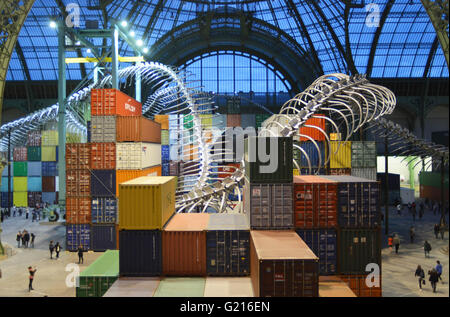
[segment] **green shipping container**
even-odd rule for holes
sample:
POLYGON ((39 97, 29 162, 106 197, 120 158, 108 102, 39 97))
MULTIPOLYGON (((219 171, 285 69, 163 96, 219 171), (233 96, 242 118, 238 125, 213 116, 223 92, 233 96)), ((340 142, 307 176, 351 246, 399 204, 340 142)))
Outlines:
POLYGON ((27 176, 28 169, 28 165, 27 162, 14 162, 13 167, 13 176, 27 176))
POLYGON ((292 138, 286 137, 272 138, 266 137, 262 138, 265 139, 266 152, 269 157, 267 162, 261 162, 265 159, 259 157, 259 142, 260 137, 248 137, 244 143, 244 157, 246 169, 245 168, 246 175, 250 183, 293 183, 293 142, 292 138), (276 149, 276 153, 271 147, 272 139, 275 139, 276 149), (275 170, 272 172, 267 172, 263 170, 266 168, 270 170, 275 170), (249 152, 250 148, 253 150, 249 152))
MULTIPOLYGON (((441 173, 437 172, 421 172, 419 175, 419 181, 420 185, 434 187, 440 189, 441 187, 441 173)), ((446 172, 444 175, 444 188, 447 189, 449 188, 449 176, 446 172)))
POLYGON ((183 124, 185 129, 189 129, 193 128, 194 123, 193 119, 194 121, 193 115, 186 115, 188 116, 184 116, 183 120, 183 124))
POLYGON ((257 128, 261 127, 263 122, 271 116, 268 114, 256 114, 255 117, 255 124, 257 128))
POLYGON ((117 279, 119 274, 119 250, 108 250, 86 269, 80 274, 78 287, 76 289, 76 297, 102 297, 117 279))
POLYGON ((191 277, 193 278, 166 278, 161 281, 153 297, 203 297, 205 288, 206 279, 204 278, 191 277))
POLYGON ((169 131, 167 130, 161 130, 161 145, 169 145, 169 131))
POLYGON ((29 146, 27 150, 28 161, 41 161, 41 147, 39 146, 29 146))

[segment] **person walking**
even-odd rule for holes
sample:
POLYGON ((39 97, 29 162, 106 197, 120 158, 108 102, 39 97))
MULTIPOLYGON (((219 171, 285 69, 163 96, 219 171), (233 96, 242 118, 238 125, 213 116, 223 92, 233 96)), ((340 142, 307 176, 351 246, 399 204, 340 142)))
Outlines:
POLYGON ((433 293, 436 293, 436 285, 438 281, 438 275, 437 271, 433 268, 432 270, 428 272, 429 276, 429 280, 431 284, 433 291, 433 293))
POLYGON ((435 224, 434 227, 434 232, 436 239, 440 238, 438 237, 440 229, 440 228, 439 224, 435 224))
POLYGON ((437 273, 438 280, 441 280, 442 284, 443 282, 442 277, 441 277, 443 270, 443 268, 439 260, 438 259, 435 269, 437 273))
POLYGON ((35 238, 36 237, 34 233, 31 233, 31 240, 30 247, 34 248, 34 244, 35 238))
POLYGON ((16 240, 18 244, 18 248, 20 248, 20 244, 22 237, 21 239, 22 235, 22 232, 21 234, 20 230, 16 236, 16 240))
POLYGON ((30 239, 30 235, 27 230, 25 233, 25 248, 28 248, 30 239))
POLYGON ((50 241, 49 247, 50 255, 50 259, 53 259, 53 256, 52 258, 54 250, 54 246, 53 241, 50 241))
POLYGON ((422 284, 425 285, 425 276, 424 271, 419 264, 415 272, 415 277, 418 277, 419 287, 420 291, 422 291, 422 284))
POLYGON ((398 203, 396 209, 397 207, 397 211, 398 215, 401 215, 401 210, 402 208, 401 203, 398 203))
POLYGON ((441 223, 440 227, 439 228, 440 235, 442 240, 444 240, 445 231, 445 227, 444 223, 441 223))
POLYGON ((56 256, 57 260, 59 258, 59 254, 61 250, 61 248, 59 242, 56 242, 55 248, 56 256))
POLYGON ((84 261, 83 256, 83 251, 84 253, 82 245, 79 245, 79 246, 77 250, 78 254, 78 264, 80 264, 81 263, 82 265, 84 261))
POLYGON ((431 245, 427 242, 429 241, 425 241, 424 243, 424 247, 425 257, 429 257, 430 252, 432 249, 431 245))
POLYGON ((396 234, 395 234, 393 239, 393 243, 395 247, 395 253, 398 254, 398 252, 400 244, 400 239, 398 235, 396 234))
POLYGON ((410 237, 410 243, 414 243, 415 233, 415 227, 413 226, 411 226, 409 231, 410 237))
POLYGON ((392 252, 393 242, 393 238, 394 237, 390 236, 388 238, 388 245, 390 252, 392 252))
POLYGON ((33 270, 32 266, 30 266, 28 267, 29 275, 29 293, 32 290, 34 290, 32 286, 34 278, 34 276, 37 270, 35 267, 33 270))

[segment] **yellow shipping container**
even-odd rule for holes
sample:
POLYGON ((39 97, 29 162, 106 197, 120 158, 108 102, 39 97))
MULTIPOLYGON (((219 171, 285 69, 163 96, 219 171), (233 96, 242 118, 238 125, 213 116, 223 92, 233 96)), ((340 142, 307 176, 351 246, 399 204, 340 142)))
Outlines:
POLYGON ((161 129, 165 130, 169 130, 169 116, 167 115, 155 115, 154 117, 154 121, 161 124, 161 129))
POLYGON ((341 139, 341 133, 330 133, 330 140, 333 141, 340 141, 341 139))
POLYGON ((203 129, 207 128, 211 128, 212 126, 212 114, 202 114, 204 115, 200 115, 201 122, 202 126, 203 129))
POLYGON ((13 195, 13 202, 14 206, 19 207, 27 207, 28 205, 28 196, 26 191, 24 192, 14 192, 13 195))
POLYGON ((331 141, 330 166, 330 168, 351 168, 351 141, 345 142, 331 141), (339 150, 335 155, 335 153, 338 148, 338 144, 339 146, 339 150))
POLYGON ((300 174, 298 169, 293 169, 293 175, 295 176, 299 176, 300 174))
POLYGON ((16 192, 26 192, 27 190, 27 181, 28 181, 27 177, 13 177, 13 191, 16 192))
POLYGON ((41 149, 41 159, 42 161, 46 161, 55 162, 56 160, 56 146, 42 146, 41 149))
POLYGON ((150 230, 161 229, 175 212, 175 194, 177 183, 177 178, 173 176, 146 176, 128 181, 119 185, 119 193, 120 197, 119 202, 119 228, 127 230, 150 230))
POLYGON ((46 146, 57 146, 58 144, 58 131, 54 130, 46 130, 41 132, 42 138, 41 145, 46 146))

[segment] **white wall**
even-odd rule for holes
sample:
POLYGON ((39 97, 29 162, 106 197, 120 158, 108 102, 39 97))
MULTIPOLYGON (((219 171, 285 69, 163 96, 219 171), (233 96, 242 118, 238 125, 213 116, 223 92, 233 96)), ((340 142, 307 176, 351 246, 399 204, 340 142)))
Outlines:
MULTIPOLYGON (((409 184, 410 175, 409 171, 408 160, 406 160, 404 156, 400 157, 388 157, 388 172, 395 174, 400 174, 401 183, 405 184, 409 184)), ((385 156, 377 156, 377 173, 385 173, 385 156)), ((422 168, 422 163, 419 163, 414 170, 414 181, 417 186, 419 180, 418 175, 422 168)), ((425 160, 426 170, 431 170, 431 158, 426 158, 425 160)), ((415 164, 419 162, 417 159, 414 163, 415 164)))

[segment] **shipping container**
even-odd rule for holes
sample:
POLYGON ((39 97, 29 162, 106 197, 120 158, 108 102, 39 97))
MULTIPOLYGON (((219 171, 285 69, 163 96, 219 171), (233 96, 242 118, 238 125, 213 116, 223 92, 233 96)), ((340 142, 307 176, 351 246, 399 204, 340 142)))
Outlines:
POLYGON ((255 114, 255 123, 257 128, 259 128, 263 125, 261 124, 270 117, 270 114, 255 114))
POLYGON ((326 173, 326 169, 322 168, 311 168, 311 170, 308 168, 301 168, 299 172, 301 176, 302 175, 325 175, 326 173))
POLYGON ((121 169, 136 170, 154 166, 161 165, 161 145, 153 143, 117 143, 116 148, 116 165, 117 169, 121 169))
POLYGON ((58 203, 58 193, 56 192, 42 192, 42 202, 45 203, 52 205, 58 203))
POLYGON ((205 213, 195 214, 192 213, 184 214, 179 213, 174 215, 165 227, 162 233, 163 257, 163 275, 180 276, 206 276, 206 230, 210 215, 205 213))
POLYGON ((339 168, 339 169, 344 168, 351 168, 351 147, 352 141, 343 142, 335 141, 331 141, 330 144, 331 149, 331 153, 329 153, 330 157, 330 168, 334 169, 339 168))
POLYGON ((200 114, 199 116, 201 121, 201 125, 202 129, 210 129, 212 126, 212 114, 200 114))
POLYGON ((84 249, 82 250, 86 251, 90 250, 91 241, 90 239, 91 233, 90 224, 66 224, 66 249, 69 251, 76 251, 80 245, 84 249))
POLYGON ((180 172, 180 162, 172 162, 174 161, 170 162, 169 170, 170 176, 179 176, 180 172))
POLYGON ((41 146, 41 131, 35 130, 31 131, 29 131, 27 137, 27 146, 41 146))
POLYGON ((66 196, 66 223, 73 224, 87 224, 91 223, 91 199, 88 197, 76 197, 66 196))
POLYGON ((53 176, 43 176, 42 179, 42 191, 45 192, 56 192, 56 186, 55 177, 53 176))
POLYGON ((41 146, 57 146, 58 144, 58 131, 56 130, 45 130, 41 132, 41 146))
POLYGON ((116 167, 116 143, 91 143, 90 156, 91 156, 90 161, 90 168, 98 170, 114 170, 116 167))
POLYGON ((19 207, 27 207, 28 205, 28 193, 25 191, 20 191, 22 192, 16 191, 15 191, 12 196, 13 196, 13 202, 14 206, 19 207))
POLYGON ((11 167, 11 176, 13 176, 13 162, 11 161, 9 161, 5 166, 2 172, 2 177, 5 177, 9 175, 8 167, 8 163, 11 167))
POLYGON ((28 202, 28 207, 35 208, 38 204, 41 205, 42 203, 42 192, 28 192, 28 198, 27 196, 28 202))
POLYGON ((76 290, 76 297, 102 297, 115 282, 118 278, 119 272, 119 251, 108 250, 79 275, 76 290))
POLYGON ((30 176, 42 176, 42 162, 28 162, 27 167, 27 175, 30 176))
POLYGON ((28 182, 27 177, 14 177, 13 180, 13 184, 14 192, 26 192, 28 187, 28 182))
POLYGON ((91 196, 104 197, 116 197, 116 174, 115 170, 91 170, 91 196))
POLYGON ((251 229, 290 229, 294 227, 293 218, 294 218, 293 201, 293 184, 259 184, 249 183, 246 178, 243 193, 243 202, 245 211, 250 223, 251 229))
POLYGON ((225 165, 227 166, 218 167, 218 177, 220 178, 224 178, 229 177, 234 173, 240 168, 240 163, 229 163, 225 165))
POLYGON ((66 172, 66 195, 68 196, 83 197, 87 197, 91 195, 91 172, 88 170, 74 170, 68 169, 66 172))
POLYGON ((169 163, 163 163, 162 166, 162 176, 170 176, 170 167, 169 163))
MULTIPOLYGON (((305 125, 317 127, 320 129, 308 127, 300 127, 299 132, 299 133, 310 137, 315 140, 320 141, 325 141, 325 134, 320 131, 319 129, 323 130, 326 134, 326 130, 325 119, 319 118, 310 118, 305 122, 304 126, 305 125)), ((311 140, 306 137, 302 136, 300 136, 300 141, 309 141, 311 140)), ((315 115, 318 116, 324 116, 322 115, 315 115)))
POLYGON ((181 158, 185 161, 199 160, 199 149, 198 144, 194 144, 196 145, 188 145, 183 147, 182 149, 181 158))
POLYGON ((157 276, 161 275, 162 269, 162 251, 161 230, 120 230, 119 234, 120 256, 120 276, 127 277, 134 277, 157 276))
MULTIPOLYGON (((420 198, 427 198, 434 201, 441 201, 441 188, 434 187, 430 186, 420 185, 420 198)), ((449 192, 448 190, 444 190, 444 198, 447 202, 449 199, 449 192)))
POLYGON ((292 138, 285 137, 273 138, 247 137, 244 142, 244 158, 246 169, 245 169, 247 178, 249 179, 250 183, 292 183, 293 179, 292 171, 293 169, 293 144, 292 138), (267 163, 263 163, 264 158, 260 157, 261 147, 265 147, 265 153, 271 153, 266 158, 267 163))
POLYGON ((92 197, 91 206, 91 220, 93 224, 100 223, 116 223, 118 219, 117 210, 118 210, 117 205, 117 199, 109 197, 92 197))
POLYGON ((198 277, 185 277, 175 278, 165 278, 161 280, 154 294, 154 297, 181 297, 185 298, 196 297, 203 297, 204 295, 205 283, 206 279, 198 277))
POLYGON ((173 114, 169 115, 169 130, 178 130, 180 129, 181 121, 181 116, 177 114, 173 114))
POLYGON ((35 146, 31 147, 28 147, 27 150, 27 157, 28 161, 41 161, 41 147, 39 146, 35 146))
POLYGON ((354 292, 357 297, 382 297, 382 279, 380 275, 379 280, 376 284, 376 282, 371 278, 369 276, 369 281, 365 281, 368 277, 366 274, 356 275, 340 275, 339 278, 348 285, 349 288, 354 292))
POLYGON ((161 176, 162 174, 161 165, 157 166, 141 170, 116 170, 116 196, 119 197, 119 185, 124 182, 126 182, 133 179, 145 176, 161 176))
MULTIPOLYGON (((194 123, 194 119, 193 115, 189 114, 190 115, 183 115, 183 127, 185 130, 189 130, 193 128, 194 123)), ((164 129, 163 125, 161 128, 164 129)), ((156 120, 156 115, 155 117, 155 122, 156 120)))
POLYGON ((227 127, 241 127, 241 115, 239 114, 228 114, 227 117, 227 127))
POLYGON ((1 192, 1 208, 11 208, 13 205, 13 193, 11 192, 12 193, 5 192, 1 192))
POLYGON ((355 293, 352 290, 346 283, 336 276, 319 276, 319 297, 356 297, 355 293))
POLYGON ((91 138, 91 142, 98 143, 107 142, 116 142, 116 116, 93 116, 91 119, 91 132, 90 134, 91 138))
POLYGON ((254 128, 256 127, 256 123, 255 114, 242 114, 241 117, 241 126, 244 130, 245 129, 249 127, 254 128))
POLYGON ((81 143, 77 144, 66 144, 66 169, 90 169, 90 160, 91 156, 90 154, 91 144, 84 144, 81 143))
POLYGON ((351 172, 351 176, 367 179, 375 181, 377 180, 377 168, 358 168, 352 167, 351 172))
POLYGON ((116 89, 93 89, 91 92, 91 114, 92 118, 95 116, 106 116, 110 115, 133 116, 142 116, 142 106, 139 102, 127 95, 116 89))
POLYGON ((161 159, 162 163, 166 163, 170 161, 170 147, 167 145, 162 145, 161 148, 161 159))
POLYGON ((219 129, 224 129, 226 126, 227 120, 227 116, 224 114, 214 114, 212 118, 212 124, 214 128, 219 129))
POLYGON ((381 231, 378 229, 340 229, 338 232, 338 270, 340 274, 364 274, 366 271, 366 267, 368 264, 375 263, 381 267, 381 231))
POLYGON ((27 162, 14 162, 13 165, 13 173, 14 177, 19 176, 27 176, 28 168, 27 166, 27 162))
POLYGON ((57 160, 57 147, 55 146, 43 146, 45 145, 41 146, 41 160, 44 162, 56 162, 57 160))
POLYGON ((91 139, 91 121, 89 121, 91 120, 87 121, 87 143, 91 143, 92 142, 91 139))
POLYGON ((338 200, 337 195, 337 190, 338 186, 337 182, 331 181, 318 176, 311 176, 294 176, 294 224, 296 228, 326 228, 337 227, 338 222, 337 209, 338 200))
POLYGON ((336 168, 334 169, 329 169, 328 172, 329 175, 340 176, 345 176, 343 175, 350 176, 351 174, 351 169, 349 168, 336 168))
POLYGON ((204 293, 204 297, 254 297, 252 285, 250 277, 207 277, 206 280, 204 293))
POLYGON ((42 176, 54 176, 52 177, 58 176, 58 166, 57 162, 42 162, 41 167, 42 168, 41 172, 42 176))
MULTIPOLYGON (((391 192, 391 190, 399 191, 400 189, 400 176, 401 175, 397 174, 388 173, 388 188, 391 192)), ((377 173, 377 179, 380 183, 380 188, 382 188, 382 192, 384 192, 384 188, 386 187, 386 180, 385 173, 377 173)))
POLYGON ((42 177, 28 177, 27 180, 27 191, 32 192, 41 192, 42 190, 42 177))
POLYGON ((116 224, 91 224, 91 250, 98 252, 103 252, 107 250, 117 250, 116 235, 116 224))
POLYGON ((162 133, 160 124, 144 117, 124 117, 118 116, 115 118, 116 122, 116 142, 140 142, 157 143, 161 143, 161 137, 162 133))
POLYGON ((352 168, 377 168, 377 154, 376 143, 372 141, 353 141, 351 147, 351 164, 352 168))
POLYGON ((13 192, 14 190, 14 177, 7 177, 2 177, 1 190, 1 192, 8 192, 8 178, 9 178, 10 182, 10 191, 13 192))
POLYGON ((163 130, 168 130, 169 128, 169 116, 167 115, 155 115, 154 117, 154 121, 160 124, 160 129, 163 130))
MULTIPOLYGON (((400 190, 389 190, 388 193, 388 205, 396 206, 401 200, 401 197, 400 190)), ((380 195, 380 205, 383 205, 384 207, 385 198, 385 194, 384 189, 382 189, 380 195)), ((439 194, 440 196, 440 192, 439 190, 439 194)))
POLYGON ((102 297, 113 297, 117 298, 128 297, 153 297, 154 294, 159 285, 160 280, 159 277, 131 277, 127 278, 122 278, 117 280, 102 297))
MULTIPOLYGON (((441 182, 442 184, 441 177, 441 173, 439 172, 425 172, 423 171, 419 173, 419 181, 420 185, 428 186, 437 188, 441 188, 441 182)), ((444 187, 448 192, 449 184, 449 175, 448 173, 444 173, 444 187)))
POLYGON ((210 214, 206 235, 206 249, 207 271, 207 275, 228 276, 248 275, 250 271, 249 263, 250 259, 249 249, 250 237, 250 226, 247 217, 242 214, 210 214))
POLYGON ((332 275, 337 273, 337 234, 336 229, 332 228, 333 229, 297 229, 296 232, 314 253, 315 255, 319 257, 319 267, 320 275, 332 275))
POLYGON ((169 131, 167 130, 161 130, 161 142, 157 142, 162 144, 160 145, 166 145, 168 146, 170 142, 169 141, 169 131))
POLYGON ((319 264, 319 259, 300 238, 294 231, 253 231, 252 229, 250 246, 251 276, 254 292, 256 297, 318 297, 318 292, 319 264))
POLYGON ((120 196, 119 205, 119 219, 120 229, 133 230, 145 230, 162 229, 162 228, 175 211, 175 195, 177 183, 176 177, 170 176, 166 177, 158 176, 160 177, 142 177, 122 183, 119 187, 120 196))
POLYGON ((401 187, 400 190, 400 197, 401 203, 405 205, 409 203, 411 203, 415 201, 415 190, 410 188, 401 187))
POLYGON ((305 151, 308 156, 308 159, 306 158, 305 154, 298 149, 293 146, 293 159, 296 160, 300 168, 309 168, 308 160, 312 168, 316 168, 320 166, 324 167, 325 161, 325 146, 323 142, 316 141, 317 146, 312 142, 305 141, 307 142, 301 142, 296 144, 299 146, 305 151), (319 154, 320 151, 320 156, 319 154))

